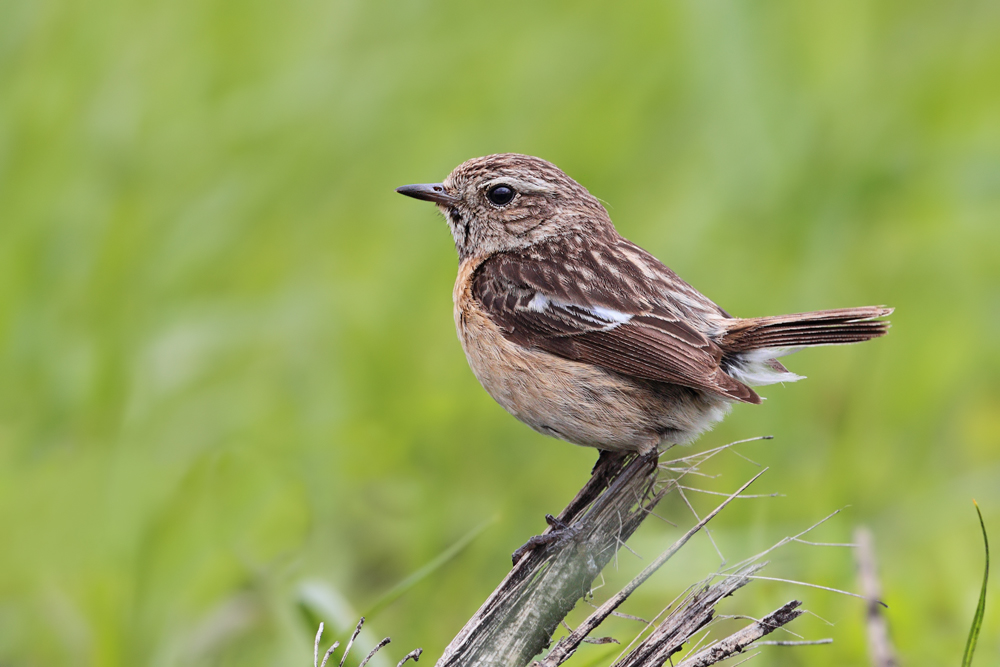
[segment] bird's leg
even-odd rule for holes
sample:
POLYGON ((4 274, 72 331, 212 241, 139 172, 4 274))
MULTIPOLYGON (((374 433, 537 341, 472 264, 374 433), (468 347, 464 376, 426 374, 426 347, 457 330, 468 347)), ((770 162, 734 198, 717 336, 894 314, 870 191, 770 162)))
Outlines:
POLYGON ((546 520, 550 528, 544 533, 531 538, 513 553, 512 560, 515 566, 523 556, 533 550, 559 540, 571 534, 575 530, 572 524, 583 512, 608 486, 611 482, 624 468, 633 454, 600 449, 599 457, 592 470, 591 478, 558 518, 547 513, 546 520))
POLYGON ((546 514, 545 519, 550 528, 547 532, 532 537, 512 554, 512 564, 515 565, 520 561, 523 556, 529 552, 562 539, 573 534, 576 529, 572 526, 567 524, 550 514, 546 514))

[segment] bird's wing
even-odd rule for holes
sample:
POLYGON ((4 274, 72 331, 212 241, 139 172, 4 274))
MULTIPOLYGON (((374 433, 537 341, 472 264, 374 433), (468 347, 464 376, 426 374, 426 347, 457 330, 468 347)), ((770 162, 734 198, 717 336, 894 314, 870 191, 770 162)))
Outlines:
POLYGON ((724 352, 710 339, 685 321, 684 312, 690 308, 722 311, 680 280, 676 287, 681 295, 676 303, 657 281, 676 277, 663 266, 668 275, 650 275, 649 268, 633 260, 648 260, 652 256, 630 257, 640 249, 628 243, 624 253, 611 244, 584 246, 580 238, 539 247, 494 255, 479 265, 473 277, 472 294, 506 338, 526 347, 534 347, 570 360, 589 363, 626 376, 687 386, 748 403, 760 403, 760 398, 748 387, 727 375, 720 366, 724 352), (701 298, 699 303, 688 291, 701 298))

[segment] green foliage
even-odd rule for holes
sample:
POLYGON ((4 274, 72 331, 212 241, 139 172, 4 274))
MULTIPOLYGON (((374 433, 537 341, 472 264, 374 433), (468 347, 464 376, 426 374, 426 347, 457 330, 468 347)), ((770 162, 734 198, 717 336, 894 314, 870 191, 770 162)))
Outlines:
MULTIPOLYGON (((873 527, 894 637, 907 666, 940 665, 955 659, 978 570, 973 541, 954 520, 969 494, 1000 508, 1000 97, 1000 16, 996 2, 825 2, 688 0, 646 3, 255 0, 9 0, 0 3, 0 659, 3 665, 308 665, 317 619, 327 621, 327 638, 345 640, 361 613, 406 581, 414 584, 370 618, 357 655, 390 634, 384 665, 420 645, 431 662, 509 568, 509 555, 580 487, 596 454, 534 434, 499 409, 472 378, 454 335, 450 296, 456 258, 444 225, 431 208, 393 193, 400 184, 438 180, 468 157, 504 150, 549 158, 603 199, 623 234, 647 248, 730 312, 746 316, 883 302, 897 307, 890 336, 862 346, 804 351, 786 360, 807 381, 763 389, 763 406, 739 406, 698 448, 773 432, 776 440, 742 445, 739 452, 772 468, 757 484, 784 497, 741 501, 720 517, 712 535, 731 563, 849 504, 815 539, 845 543, 856 522, 873 527), (501 518, 436 570, 420 570, 492 516, 501 518)), ((836 636, 834 646, 766 650, 769 665, 864 663, 863 612, 856 600, 759 580, 726 613, 763 614, 797 595, 836 629, 804 616, 796 631, 809 637, 836 636)), ((623 611, 648 618, 719 562, 706 539, 692 544, 623 611)), ((772 575, 854 590, 851 558, 845 551, 794 544, 776 556, 772 575)), ((756 467, 727 455, 704 488, 731 491, 756 467)), ((664 524, 645 526, 631 544, 647 561, 677 533, 664 524)), ((617 618, 610 631, 626 645, 639 624, 617 618)), ((686 508, 672 500, 659 511, 678 523, 691 520, 686 508)), ((641 563, 623 551, 607 585, 641 563)), ((978 648, 983 665, 1000 661, 1000 645, 991 640, 978 648)), ((983 637, 1000 637, 1000 616, 984 618, 983 637)), ((608 648, 587 646, 574 659, 584 663, 608 648)), ((690 494, 698 509, 715 499, 690 494)))
POLYGON ((971 667, 973 657, 980 632, 982 627, 985 611, 987 587, 989 572, 989 550, 987 534, 979 505, 974 501, 983 536, 985 553, 985 565, 981 592, 963 656, 962 667, 971 667))

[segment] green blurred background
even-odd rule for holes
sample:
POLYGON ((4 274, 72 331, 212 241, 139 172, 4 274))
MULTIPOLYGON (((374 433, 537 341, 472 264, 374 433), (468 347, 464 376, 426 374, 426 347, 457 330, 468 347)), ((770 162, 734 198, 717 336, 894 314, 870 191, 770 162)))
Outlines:
MULTIPOLYGON (((452 327, 451 288, 457 262, 447 229, 432 207, 393 194, 395 185, 441 180, 458 162, 492 152, 519 151, 549 158, 605 201, 621 233, 653 252, 727 310, 745 316, 881 303, 896 306, 891 336, 862 346, 804 351, 787 361, 807 382, 764 389, 764 406, 741 406, 696 449, 767 433, 777 437, 739 450, 770 469, 756 488, 782 497, 742 501, 718 519, 714 540, 731 563, 847 505, 814 539, 843 543, 862 522, 875 531, 891 628, 907 666, 957 664, 978 594, 983 556, 973 496, 1000 544, 1000 6, 983 1, 801 2, 696 0, 617 3, 128 0, 8 0, 0 4, 0 665, 306 665, 319 619, 341 640, 361 612, 370 617, 361 655, 384 634, 394 637, 381 666, 422 645, 432 661, 509 568, 509 554, 583 483, 596 453, 537 435, 495 406, 468 370, 452 327)), ((760 665, 864 665, 863 604, 848 597, 771 582, 754 582, 723 609, 757 616, 797 595, 818 615, 795 622, 805 638, 835 637, 832 647, 766 648, 760 665)), ((850 551, 791 544, 765 574, 857 590, 850 551)), ((648 616, 720 563, 713 546, 702 537, 642 590, 625 611, 648 616)), ((733 489, 757 468, 730 454, 713 462, 706 488, 733 489)), ((1000 597, 993 586, 977 664, 1000 661, 1000 597)), ((643 527, 634 544, 646 561, 679 533, 662 523, 643 527)), ((608 647, 584 647, 574 661, 607 661, 608 647)), ((674 498, 661 511, 682 524, 691 518, 674 498)), ((638 629, 621 620, 612 632, 626 642, 638 629)), ((623 552, 618 578, 643 563, 623 552)))

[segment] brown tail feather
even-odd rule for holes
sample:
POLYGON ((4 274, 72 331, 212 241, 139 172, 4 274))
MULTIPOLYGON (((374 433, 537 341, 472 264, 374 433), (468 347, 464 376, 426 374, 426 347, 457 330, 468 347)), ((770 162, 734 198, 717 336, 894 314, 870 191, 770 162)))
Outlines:
POLYGON ((765 348, 782 348, 845 344, 860 342, 884 335, 888 331, 889 321, 874 319, 889 315, 894 309, 881 306, 872 306, 811 312, 760 318, 734 319, 726 332, 717 342, 726 353, 743 352, 765 348))

